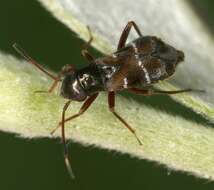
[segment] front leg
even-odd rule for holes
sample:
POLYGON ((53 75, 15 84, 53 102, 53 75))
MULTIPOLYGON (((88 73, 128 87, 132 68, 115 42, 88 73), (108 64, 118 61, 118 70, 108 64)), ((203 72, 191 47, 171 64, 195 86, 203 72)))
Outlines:
POLYGON ((64 122, 60 122, 58 126, 54 129, 51 131, 51 135, 52 134, 63 124, 69 121, 74 119, 74 118, 78 117, 84 113, 90 106, 95 100, 97 98, 98 94, 99 93, 97 93, 93 95, 88 98, 83 104, 80 109, 78 113, 71 116, 65 119, 64 118, 64 122))
POLYGON ((75 177, 73 171, 71 167, 70 162, 68 155, 68 148, 66 142, 65 131, 64 127, 65 113, 71 102, 71 100, 67 101, 63 108, 62 115, 62 120, 61 133, 61 137, 64 153, 64 158, 65 164, 70 176, 71 176, 72 179, 76 178, 75 177))
POLYGON ((74 67, 71 65, 68 64, 64 66, 61 70, 59 74, 55 77, 54 81, 47 91, 42 90, 38 91, 35 91, 35 93, 49 93, 53 92, 53 91, 57 86, 57 84, 61 81, 63 80, 61 78, 67 73, 73 72, 74 71, 74 67))
POLYGON ((61 81, 61 77, 59 74, 51 85, 48 90, 38 90, 33 92, 36 93, 52 93, 55 88, 57 87, 57 84, 61 81))

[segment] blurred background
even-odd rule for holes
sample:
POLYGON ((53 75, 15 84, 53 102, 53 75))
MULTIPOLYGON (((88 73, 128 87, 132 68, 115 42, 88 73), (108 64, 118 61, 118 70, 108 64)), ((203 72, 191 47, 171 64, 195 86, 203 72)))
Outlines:
MULTIPOLYGON (((180 189, 209 190, 214 189, 214 183, 203 179, 198 179, 185 173, 171 171, 155 163, 137 159, 111 151, 100 150, 93 147, 84 147, 79 144, 70 142, 70 153, 72 157, 73 168, 77 177, 76 181, 71 181, 64 166, 60 140, 58 139, 34 139, 32 140, 19 138, 16 134, 9 134, 0 132, 0 147, 1 151, 0 158, 0 189, 5 190, 20 189, 25 190, 44 189, 48 190, 65 189, 91 189, 95 190, 116 189, 140 189, 149 190, 156 189, 173 190, 180 189)), ((80 52, 83 43, 78 37, 62 24, 51 16, 36 0, 28 0, 10 1, 2 0, 0 8, 0 51, 17 56, 16 52, 12 49, 11 45, 15 42, 19 43, 23 47, 39 62, 57 72, 64 64, 71 63, 79 67, 85 65, 85 60, 81 57, 80 52)), ((210 0, 191 0, 190 3, 206 25, 210 32, 214 35, 214 1, 210 0)), ((171 102, 170 109, 175 110, 180 109, 194 119, 199 117, 186 108, 171 102)), ((149 100, 154 106, 158 107, 162 101, 169 101, 165 98, 156 97, 149 100)), ((91 48, 92 53, 96 56, 100 56, 100 54, 91 48)), ((198 118, 203 123, 203 119, 198 118)))

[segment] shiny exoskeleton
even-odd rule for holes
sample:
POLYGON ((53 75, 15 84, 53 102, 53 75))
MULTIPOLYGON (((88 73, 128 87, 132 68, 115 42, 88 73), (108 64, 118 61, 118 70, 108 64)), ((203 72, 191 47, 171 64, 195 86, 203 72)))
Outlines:
POLYGON ((92 95, 100 91, 113 91, 115 92, 119 90, 132 88, 135 85, 139 84, 143 87, 148 86, 159 81, 159 80, 163 80, 169 77, 173 74, 178 63, 184 60, 184 56, 183 52, 177 50, 156 37, 152 36, 142 36, 128 44, 111 55, 96 59, 88 66, 82 69, 66 74, 62 82, 61 95, 66 98, 78 101, 84 101, 87 97, 92 95))
POLYGON ((92 41, 92 37, 90 32, 90 40, 86 43, 84 48, 81 53, 86 58, 89 63, 89 65, 81 69, 77 70, 71 65, 66 65, 57 76, 55 76, 46 70, 34 60, 22 49, 16 44, 13 45, 16 50, 30 62, 53 79, 54 81, 52 85, 47 92, 52 92, 58 82, 62 81, 61 90, 61 96, 68 99, 62 111, 62 119, 58 126, 52 131, 52 133, 59 127, 61 127, 62 135, 62 142, 64 146, 64 152, 65 162, 69 172, 72 177, 74 176, 69 163, 64 128, 66 122, 79 116, 85 112, 96 98, 100 91, 108 91, 108 98, 109 110, 123 123, 125 127, 133 133, 140 144, 141 142, 134 130, 115 110, 115 92, 122 90, 127 90, 133 93, 145 95, 166 94, 173 94, 191 91, 191 89, 187 89, 176 91, 167 91, 155 90, 151 88, 153 84, 170 77, 175 71, 177 65, 184 60, 184 53, 178 50, 164 42, 161 39, 154 36, 143 36, 135 22, 131 21, 130 20, 123 31, 118 44, 117 51, 110 55, 95 59, 89 54, 88 49, 92 41), (77 101, 84 101, 84 102, 78 113, 65 119, 65 113, 72 100, 77 101), (129 33, 133 26, 139 36, 136 40, 126 44, 129 33))

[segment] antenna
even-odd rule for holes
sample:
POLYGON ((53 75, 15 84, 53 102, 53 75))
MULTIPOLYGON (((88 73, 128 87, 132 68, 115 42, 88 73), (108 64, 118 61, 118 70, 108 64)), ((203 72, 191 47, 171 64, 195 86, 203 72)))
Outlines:
POLYGON ((12 45, 15 50, 30 63, 35 66, 41 71, 47 75, 54 80, 58 80, 58 77, 55 76, 49 72, 45 69, 38 63, 32 58, 29 56, 27 52, 16 43, 15 43, 12 45))

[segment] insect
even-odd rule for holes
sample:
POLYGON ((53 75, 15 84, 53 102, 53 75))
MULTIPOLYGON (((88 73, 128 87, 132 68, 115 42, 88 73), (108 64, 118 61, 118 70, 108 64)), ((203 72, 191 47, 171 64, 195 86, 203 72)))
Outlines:
POLYGON ((192 91, 192 89, 188 89, 173 91, 164 91, 151 89, 153 83, 157 83, 158 81, 166 79, 173 75, 178 64, 184 60, 184 53, 178 50, 164 42, 161 39, 154 36, 143 36, 138 27, 134 21, 128 22, 121 35, 116 51, 110 55, 95 59, 88 51, 88 49, 93 39, 93 38, 89 29, 90 39, 85 45, 81 52, 88 62, 88 66, 78 70, 71 65, 65 65, 57 76, 52 74, 46 70, 26 53, 23 49, 16 44, 13 45, 16 51, 32 64, 47 75, 52 78, 54 82, 46 92, 51 93, 60 81, 61 83, 61 96, 68 99, 63 108, 61 121, 57 127, 51 132, 54 133, 57 128, 61 127, 61 137, 64 150, 64 157, 67 168, 72 178, 75 178, 68 158, 68 152, 65 134, 65 123, 83 114, 96 99, 100 91, 107 91, 108 95, 108 103, 109 109, 117 119, 121 121, 124 125, 136 138, 140 145, 142 144, 134 129, 115 111, 115 93, 122 90, 126 90, 132 93, 148 96, 162 94, 174 94, 192 91), (84 102, 78 113, 67 118, 65 118, 65 113, 72 101, 84 102), (132 27, 135 29, 139 37, 130 43, 126 43, 129 34, 132 27), (142 88, 136 87, 136 85, 141 87, 142 88))

